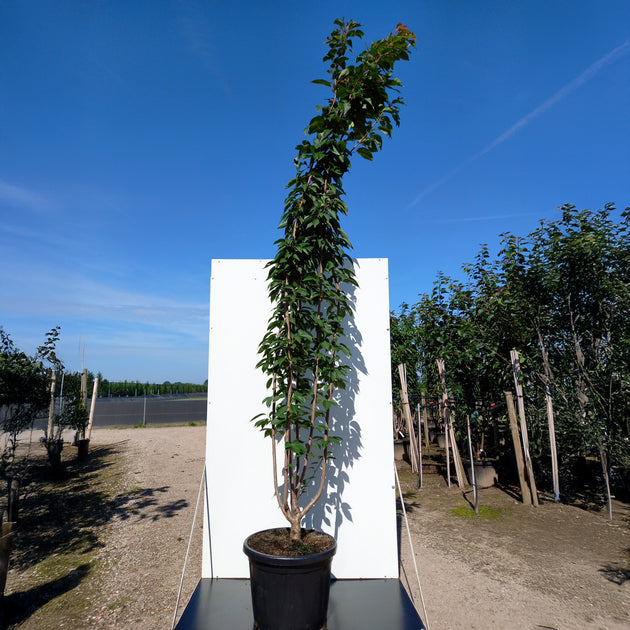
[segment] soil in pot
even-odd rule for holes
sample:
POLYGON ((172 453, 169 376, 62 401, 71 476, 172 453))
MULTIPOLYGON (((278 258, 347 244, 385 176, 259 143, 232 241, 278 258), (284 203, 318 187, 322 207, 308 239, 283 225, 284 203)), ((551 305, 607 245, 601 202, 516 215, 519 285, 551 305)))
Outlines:
POLYGON ((332 536, 316 530, 302 530, 302 541, 294 541, 290 540, 288 528, 277 528, 258 532, 247 539, 246 544, 253 550, 267 555, 283 557, 295 557, 316 554, 327 550, 334 546, 335 542, 332 536))
POLYGON ((303 532, 302 542, 290 541, 288 527, 260 532, 249 537, 244 543, 243 550, 249 559, 250 571, 250 580, 255 627, 261 630, 322 630, 326 625, 331 573, 332 558, 336 550, 336 543, 332 537, 324 533, 310 530, 303 532))

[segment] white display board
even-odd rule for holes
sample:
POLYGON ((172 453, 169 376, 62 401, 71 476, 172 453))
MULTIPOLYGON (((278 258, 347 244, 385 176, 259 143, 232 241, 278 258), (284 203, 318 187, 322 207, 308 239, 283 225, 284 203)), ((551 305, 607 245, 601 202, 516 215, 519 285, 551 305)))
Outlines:
MULTIPOLYGON (((256 367, 258 346, 265 332, 271 308, 267 297, 265 260, 213 260, 211 276, 206 476, 202 578, 249 578, 248 563, 242 549, 244 538, 258 530, 287 525, 277 505, 272 482, 271 441, 255 428, 251 419, 265 410, 261 402, 266 394, 265 377, 256 367)), ((325 531, 335 536, 339 547, 331 568, 337 579, 380 578, 398 578, 397 535, 394 485, 389 328, 388 268, 386 259, 359 259, 354 262, 359 288, 352 290, 356 314, 348 324, 352 371, 347 389, 342 394, 333 420, 333 432, 343 438, 342 446, 336 447, 324 497, 306 518, 305 525, 325 531)))

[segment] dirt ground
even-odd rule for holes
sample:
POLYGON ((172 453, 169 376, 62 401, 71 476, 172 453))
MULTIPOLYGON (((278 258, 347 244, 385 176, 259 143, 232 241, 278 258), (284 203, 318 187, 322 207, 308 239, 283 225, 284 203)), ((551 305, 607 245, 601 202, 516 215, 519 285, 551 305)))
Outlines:
MULTIPOLYGON (((5 606, 10 628, 36 630, 104 628, 158 630, 171 628, 200 485, 205 453, 205 426, 180 426, 159 428, 99 429, 92 432, 89 461, 82 465, 76 463, 76 449, 67 445, 62 452, 69 479, 42 485, 43 497, 35 511, 29 508, 29 496, 25 497, 23 532, 17 539, 5 591, 5 606), (39 521, 43 522, 47 535, 37 531, 39 521), (58 499, 48 500, 55 492, 60 495, 58 499)), ((179 614, 201 577, 201 509, 193 536, 179 614)))
MULTIPOLYGON (((630 510, 627 504, 615 502, 612 523, 607 518, 607 512, 592 512, 553 501, 553 497, 542 495, 539 507, 524 506, 514 495, 496 487, 480 489, 479 514, 476 518, 470 504, 473 500, 472 490, 464 492, 455 486, 448 488, 443 478, 436 475, 424 475, 423 488, 415 492, 416 477, 403 462, 399 467, 411 535, 428 621, 432 630, 463 628, 586 630, 621 630, 630 628, 630 510)), ((405 524, 401 521, 402 580, 418 604, 420 600, 405 524)))
MULTIPOLYGON (((398 467, 430 630, 493 628, 502 629, 613 630, 630 629, 630 506, 615 501, 613 522, 608 521, 605 512, 591 512, 544 498, 538 508, 522 506, 513 495, 497 488, 480 490, 480 515, 472 519, 471 497, 455 487, 447 488, 442 476, 425 474, 423 488, 415 492, 415 477, 404 462, 398 467)), ((136 429, 98 429, 92 434, 91 465, 84 468, 82 482, 74 488, 84 507, 81 522, 73 526, 79 512, 68 512, 59 524, 55 540, 65 541, 46 546, 42 537, 32 540, 30 554, 18 553, 9 574, 5 594, 12 628, 47 630, 59 628, 110 628, 167 629, 171 627, 204 463, 205 426, 136 429)), ((425 620, 406 529, 400 508, 401 578, 425 620)), ((199 580, 201 568, 201 513, 193 537, 179 615, 199 580)), ((72 447, 67 447, 63 457, 74 457, 72 447)))

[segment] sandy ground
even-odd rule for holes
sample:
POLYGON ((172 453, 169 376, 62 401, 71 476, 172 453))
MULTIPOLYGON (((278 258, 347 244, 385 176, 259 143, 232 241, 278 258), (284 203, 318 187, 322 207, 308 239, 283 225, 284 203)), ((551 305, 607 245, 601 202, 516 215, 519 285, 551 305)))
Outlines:
MULTIPOLYGON (((466 518, 469 497, 457 488, 447 488, 441 476, 425 475, 424 487, 415 493, 415 479, 404 462, 399 467, 415 556, 430 630, 495 628, 499 629, 618 630, 630 628, 630 511, 625 504, 615 503, 615 518, 611 524, 602 512, 590 512, 543 498, 539 508, 523 507, 514 497, 495 487, 481 491, 482 517, 466 518)), ((43 624, 41 615, 33 615, 18 627, 28 630, 56 627, 166 629, 171 626, 204 464, 205 426, 163 428, 94 430, 91 449, 108 448, 119 466, 115 504, 99 535, 104 546, 98 551, 99 571, 87 575, 74 591, 74 596, 86 599, 88 613, 80 624, 62 615, 43 624)), ((426 624, 405 524, 399 508, 401 577, 426 624)), ((199 512, 192 542, 179 615, 195 588, 201 574, 201 516, 199 512)))
MULTIPOLYGON (((422 490, 406 497, 410 531, 429 623, 432 630, 461 628, 472 629, 491 628, 517 630, 544 629, 567 630, 620 630, 630 628, 630 538, 627 506, 617 503, 615 519, 611 524, 603 515, 544 500, 538 508, 526 507, 498 488, 480 490, 480 505, 485 516, 464 519, 460 514, 470 514, 468 502, 458 488, 447 489, 442 479, 429 478, 422 490)), ((402 581, 421 606, 406 527, 403 522, 401 533, 402 581)))
POLYGON ((193 525, 205 455, 205 426, 138 429, 98 429, 91 434, 94 445, 116 444, 122 447, 121 454, 125 462, 125 472, 121 480, 122 490, 119 501, 125 505, 125 511, 107 527, 106 545, 101 554, 105 567, 100 590, 106 598, 90 618, 88 627, 154 629, 171 628, 185 562, 186 568, 178 613, 179 617, 201 577, 202 499, 193 530, 193 525), (191 530, 193 534, 187 563, 186 559, 191 530))

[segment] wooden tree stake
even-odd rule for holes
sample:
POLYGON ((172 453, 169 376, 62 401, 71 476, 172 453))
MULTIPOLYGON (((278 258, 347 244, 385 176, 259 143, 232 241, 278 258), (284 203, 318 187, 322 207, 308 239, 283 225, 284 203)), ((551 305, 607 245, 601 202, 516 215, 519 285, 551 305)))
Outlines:
POLYGON ((541 333, 538 331, 539 340, 541 348, 544 370, 544 374, 543 379, 545 387, 546 410, 547 414, 551 455, 552 471, 552 478, 554 490, 554 499, 557 503, 560 499, 558 463, 555 433, 555 427, 553 403, 550 391, 550 384, 552 376, 551 368, 546 350, 541 333))
POLYGON ((427 456, 429 456, 429 451, 430 447, 429 443, 428 416, 426 406, 426 398, 423 393, 421 396, 421 420, 424 426, 424 430, 425 446, 427 450, 427 456))
POLYGON ((87 428, 85 438, 90 439, 93 421, 95 409, 95 406, 98 389, 99 378, 97 376, 94 381, 89 415, 89 419, 87 428))
POLYGON ((410 408, 407 388, 406 367, 403 363, 398 366, 401 388, 401 395, 403 407, 403 411, 406 422, 409 437, 410 455, 412 472, 418 472, 418 460, 417 445, 413 423, 410 408))
POLYGON ((449 442, 451 446, 453 455, 453 459, 459 487, 463 488, 467 486, 467 482, 458 448, 456 442, 454 430, 451 419, 445 376, 445 368, 443 359, 436 359, 442 387, 442 398, 444 405, 444 412, 446 428, 446 434, 447 452, 448 454, 449 442))
POLYGON ((612 498, 610 488, 609 476, 608 472, 607 459, 605 451, 601 443, 599 445, 600 460, 606 489, 607 497, 609 520, 612 521, 613 519, 612 506, 612 498))
POLYGON ((550 444, 552 471, 552 478, 554 490, 554 499, 557 503, 560 499, 558 463, 555 433, 555 428, 553 404, 552 398, 548 389, 545 394, 550 444))
POLYGON ((521 443, 517 421, 517 415, 512 392, 504 392, 506 400, 512 437, 516 459, 523 504, 527 505, 531 505, 531 494, 525 478, 523 453, 521 443))
POLYGON ((523 445, 523 449, 528 479, 531 490, 533 506, 539 506, 536 485, 533 470, 533 466, 530 453, 527 426, 525 414, 524 398, 521 380, 521 373, 519 356, 517 350, 511 350, 511 355, 512 367, 517 397, 517 407, 521 425, 521 434, 523 445))
POLYGON ((53 370, 50 389, 50 399, 48 419, 46 438, 48 440, 52 439, 54 418, 55 405, 55 401, 54 397, 56 386, 56 372, 53 370))

